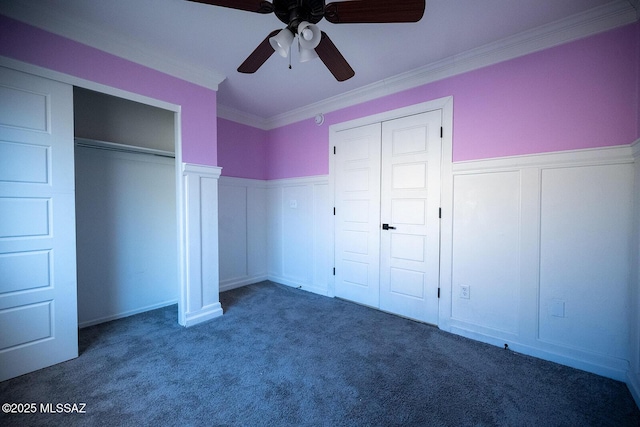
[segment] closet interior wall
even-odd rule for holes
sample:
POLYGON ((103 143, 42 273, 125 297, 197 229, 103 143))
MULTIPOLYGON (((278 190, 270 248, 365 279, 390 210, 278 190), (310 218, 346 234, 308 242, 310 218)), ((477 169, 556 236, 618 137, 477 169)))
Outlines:
POLYGON ((174 112, 79 88, 74 88, 74 134, 76 139, 75 158, 78 297, 78 321, 80 327, 87 326, 176 303, 179 296, 175 172, 175 160, 171 157, 175 149, 174 112), (165 155, 148 154, 151 150, 165 155))

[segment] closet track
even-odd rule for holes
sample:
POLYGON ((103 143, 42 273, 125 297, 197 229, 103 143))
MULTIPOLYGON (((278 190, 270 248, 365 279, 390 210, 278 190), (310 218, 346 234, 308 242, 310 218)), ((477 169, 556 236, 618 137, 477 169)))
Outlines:
POLYGON ((110 151, 124 152, 127 153, 151 155, 175 159, 175 153, 168 151, 136 146, 104 141, 82 138, 74 138, 76 147, 80 147, 110 151))

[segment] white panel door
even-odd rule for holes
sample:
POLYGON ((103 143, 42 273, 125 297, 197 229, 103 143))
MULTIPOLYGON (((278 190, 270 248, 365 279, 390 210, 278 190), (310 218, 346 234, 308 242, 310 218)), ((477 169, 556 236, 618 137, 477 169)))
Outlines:
POLYGON ((381 245, 380 268, 380 309, 428 323, 437 324, 438 310, 440 222, 439 217, 440 191, 441 133, 441 110, 429 112, 393 120, 382 123, 381 245))
POLYGON ((75 219, 73 129, 73 99, 71 86, 0 67, 0 381, 73 358, 78 356, 77 325, 75 219))
POLYGON ((338 132, 335 157, 335 209, 335 296, 375 307, 379 306, 380 193, 380 123, 338 132))

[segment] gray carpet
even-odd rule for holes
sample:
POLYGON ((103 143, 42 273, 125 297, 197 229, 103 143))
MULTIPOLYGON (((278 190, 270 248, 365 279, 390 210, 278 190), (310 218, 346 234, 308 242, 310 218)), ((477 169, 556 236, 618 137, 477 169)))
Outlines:
POLYGON ((47 425, 163 426, 170 425, 307 426, 636 426, 640 426, 640 412, 623 383, 445 333, 436 328, 335 299, 331 299, 268 282, 264 282, 220 294, 225 316, 187 330, 176 324, 177 308, 173 306, 80 330, 80 358, 0 383, 1 402, 86 403, 86 414, 0 414, 0 425, 34 426, 47 425))

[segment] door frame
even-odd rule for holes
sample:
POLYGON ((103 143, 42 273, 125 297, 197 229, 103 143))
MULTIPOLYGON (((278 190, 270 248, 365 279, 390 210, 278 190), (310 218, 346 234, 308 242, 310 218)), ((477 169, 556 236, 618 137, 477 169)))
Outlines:
POLYGON ((186 327, 187 303, 187 247, 188 243, 185 228, 186 221, 184 185, 185 179, 182 160, 181 106, 164 101, 116 88, 45 68, 9 58, 0 55, 0 65, 14 70, 78 87, 136 102, 158 108, 174 112, 174 131, 175 169, 177 232, 177 252, 179 293, 178 306, 178 322, 186 327))
MULTIPOLYGON (((448 323, 447 319, 450 312, 451 298, 452 256, 452 232, 453 184, 452 161, 453 123, 453 95, 429 101, 331 125, 329 129, 329 190, 332 202, 335 207, 336 168, 333 150, 337 140, 337 133, 344 130, 363 126, 436 110, 442 110, 442 125, 443 129, 441 161, 441 177, 440 184, 442 216, 440 226, 440 270, 439 274, 440 288, 440 297, 438 321, 437 325, 441 328, 445 328, 448 323)), ((333 231, 330 235, 329 242, 332 258, 335 262, 335 216, 333 222, 333 231)), ((335 297, 335 276, 330 276, 328 287, 328 296, 335 297)))

